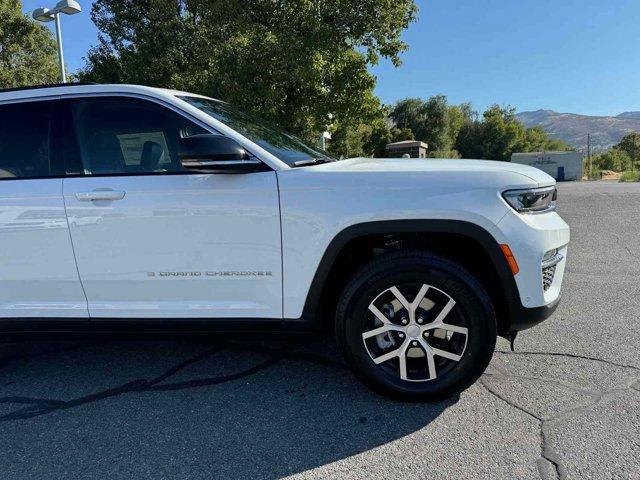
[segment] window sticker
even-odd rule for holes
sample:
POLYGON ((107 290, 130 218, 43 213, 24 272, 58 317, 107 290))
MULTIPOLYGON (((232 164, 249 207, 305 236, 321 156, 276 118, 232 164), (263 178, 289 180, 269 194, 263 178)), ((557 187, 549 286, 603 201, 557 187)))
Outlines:
POLYGON ((146 132, 131 134, 123 134, 117 135, 126 166, 135 166, 140 165, 144 143, 148 141, 154 142, 161 146, 163 151, 163 156, 158 164, 170 164, 171 160, 168 154, 168 149, 164 133, 160 131, 158 132, 146 132))

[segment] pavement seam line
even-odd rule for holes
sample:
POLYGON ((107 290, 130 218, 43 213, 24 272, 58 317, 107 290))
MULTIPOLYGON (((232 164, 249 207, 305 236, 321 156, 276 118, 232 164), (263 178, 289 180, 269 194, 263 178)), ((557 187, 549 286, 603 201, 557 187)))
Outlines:
MULTIPOLYGON (((497 392, 481 377, 480 383, 489 393, 513 408, 524 413, 537 421, 539 425, 539 431, 541 451, 539 461, 547 462, 553 467, 557 479, 562 480, 566 479, 566 473, 564 468, 559 461, 555 452, 551 447, 549 443, 548 434, 545 430, 545 426, 546 420, 523 407, 511 401, 497 392)), ((548 480, 543 472, 542 467, 538 461, 538 470, 540 475, 543 480, 548 480)), ((498 377, 502 375, 494 375, 498 377)))

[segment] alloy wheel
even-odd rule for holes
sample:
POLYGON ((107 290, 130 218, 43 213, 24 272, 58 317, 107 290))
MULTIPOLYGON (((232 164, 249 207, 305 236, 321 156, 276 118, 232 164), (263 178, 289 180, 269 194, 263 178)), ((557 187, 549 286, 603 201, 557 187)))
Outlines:
POLYGON ((431 381, 444 376, 454 368, 464 355, 467 346, 469 334, 469 324, 460 308, 456 308, 456 301, 441 289, 422 283, 409 283, 390 287, 378 294, 369 305, 365 316, 362 337, 366 350, 373 362, 389 374, 399 376, 402 380, 414 382, 431 381))

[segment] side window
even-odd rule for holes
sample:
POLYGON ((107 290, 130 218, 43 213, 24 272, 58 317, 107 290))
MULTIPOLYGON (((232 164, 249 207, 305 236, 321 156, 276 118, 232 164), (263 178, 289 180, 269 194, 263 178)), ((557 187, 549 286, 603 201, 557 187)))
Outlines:
POLYGON ((105 98, 75 100, 71 102, 71 112, 84 175, 111 174, 127 174, 163 172, 180 172, 185 170, 178 159, 178 148, 180 139, 190 136, 209 132, 169 109, 148 101, 134 99, 109 97, 105 98))
POLYGON ((0 179, 10 179, 47 177, 61 173, 52 171, 50 139, 53 110, 51 101, 45 102, 28 102, 0 105, 0 179))

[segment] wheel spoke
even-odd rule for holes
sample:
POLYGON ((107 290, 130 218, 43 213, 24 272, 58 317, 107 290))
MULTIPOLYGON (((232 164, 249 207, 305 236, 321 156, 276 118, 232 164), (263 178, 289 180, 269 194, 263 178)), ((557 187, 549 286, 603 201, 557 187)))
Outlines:
POLYGON ((422 326, 423 331, 428 330, 438 329, 438 328, 460 333, 467 335, 467 329, 465 328, 450 324, 445 324, 444 320, 456 304, 454 300, 450 298, 450 299, 435 319, 430 323, 422 326))
POLYGON ((422 301, 425 297, 428 290, 429 290, 429 286, 425 284, 423 284, 411 305, 412 312, 415 313, 416 310, 422 301))
POLYGON ((468 328, 452 324, 448 324, 441 322, 433 322, 423 326, 421 331, 434 330, 439 329, 462 334, 468 337, 468 328))
POLYGON ((424 350, 427 360, 429 376, 430 381, 437 378, 437 374, 435 364, 434 356, 432 347, 423 339, 421 337, 420 343, 424 350))
POLYGON ((449 313, 455 305, 456 303, 451 297, 445 306, 432 323, 443 323, 444 320, 449 313))
POLYGON ((411 305, 404 296, 398 289, 395 285, 389 289, 391 292, 402 305, 410 314, 412 310, 411 305))
POLYGON ((399 358, 400 376, 402 380, 408 380, 407 371, 407 365, 406 354, 408 346, 408 342, 401 350, 402 350, 399 354, 399 358))
POLYGON ((432 350, 434 355, 437 355, 457 362, 461 359, 461 355, 459 355, 449 352, 433 347, 431 347, 432 350))
POLYGON ((384 324, 391 324, 390 320, 372 303, 371 303, 368 308, 375 316, 376 318, 384 324))
POLYGON ((402 331, 402 328, 389 323, 377 328, 363 333, 362 335, 363 339, 367 339, 387 332, 394 331, 402 331))
POLYGON ((403 346, 399 348, 391 351, 379 356, 375 358, 373 358, 373 361, 377 364, 379 364, 387 361, 399 355, 402 350, 403 346))
POLYGON ((442 323, 440 327, 437 327, 451 332, 454 332, 462 334, 466 336, 468 335, 468 328, 456 325, 442 323))
POLYGON ((428 366, 429 374, 429 379, 433 380, 437 378, 437 376, 434 357, 432 353, 429 351, 427 351, 426 354, 428 366))

